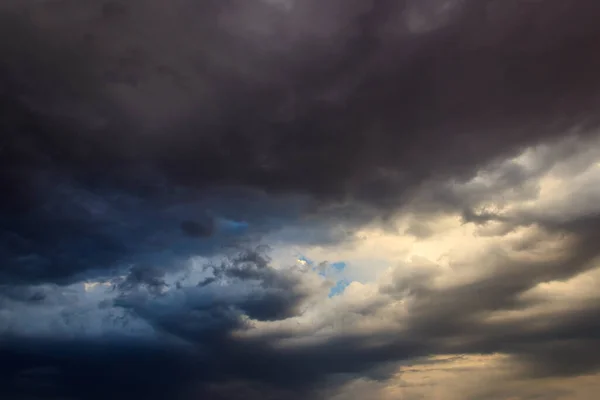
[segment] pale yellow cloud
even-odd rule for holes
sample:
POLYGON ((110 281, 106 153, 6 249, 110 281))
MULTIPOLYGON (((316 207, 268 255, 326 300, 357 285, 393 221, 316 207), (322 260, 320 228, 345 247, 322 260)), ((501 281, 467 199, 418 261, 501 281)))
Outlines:
MULTIPOLYGON (((509 302, 472 307, 472 318, 479 330, 435 339, 434 346, 451 349, 467 348, 490 339, 484 335, 495 332, 514 336, 551 332, 561 321, 591 312, 600 305, 600 259, 569 273, 568 266, 571 261, 575 235, 547 230, 544 224, 548 221, 559 223, 600 211, 600 164, 597 150, 579 149, 554 165, 544 166, 543 156, 558 149, 542 148, 527 151, 511 161, 532 175, 527 184, 538 189, 520 193, 510 185, 486 199, 484 189, 494 188, 503 173, 490 168, 455 190, 466 196, 471 191, 478 191, 474 210, 494 213, 502 218, 482 224, 465 223, 459 210, 432 212, 413 211, 411 203, 385 229, 374 223, 355 232, 355 240, 333 246, 311 246, 277 249, 275 261, 284 261, 286 252, 300 254, 314 261, 344 261, 348 263, 346 274, 357 280, 349 285, 341 295, 320 302, 300 316, 285 321, 256 323, 255 328, 244 335, 289 332, 289 338, 277 340, 277 345, 291 348, 324 344, 340 335, 364 337, 362 346, 384 347, 394 340, 413 339, 411 329, 418 320, 415 311, 428 316, 426 306, 456 312, 459 318, 461 311, 428 302, 427 295, 410 294, 411 284, 422 281, 431 292, 451 295, 480 282, 489 282, 486 290, 493 290, 495 276, 511 290, 511 279, 524 279, 524 285, 507 294, 519 304, 516 308, 509 302), (414 235, 409 231, 415 221, 426 224, 427 235, 414 235), (408 295, 397 294, 403 282, 407 282, 408 295), (552 272, 553 267, 567 272, 557 274, 552 272), (385 289, 394 285, 396 292, 385 289)), ((452 354, 411 361, 411 365, 402 365, 392 379, 377 383, 364 378, 352 381, 336 393, 328 393, 326 398, 338 400, 364 399, 503 400, 547 399, 552 400, 593 400, 600 389, 600 375, 542 378, 532 379, 518 354, 511 355, 507 352, 491 354, 452 354)), ((486 292, 469 299, 431 297, 436 302, 468 301, 485 300, 486 292)))
POLYGON ((385 382, 376 382, 363 379, 359 379, 346 385, 335 394, 331 396, 331 400, 356 400, 360 399, 411 400, 423 399, 440 400, 526 400, 533 399, 556 400, 595 400, 600 389, 600 374, 595 374, 573 377, 545 379, 528 379, 519 377, 515 372, 515 366, 510 357, 499 354, 489 355, 452 355, 431 357, 424 363, 400 367, 392 379, 385 382))

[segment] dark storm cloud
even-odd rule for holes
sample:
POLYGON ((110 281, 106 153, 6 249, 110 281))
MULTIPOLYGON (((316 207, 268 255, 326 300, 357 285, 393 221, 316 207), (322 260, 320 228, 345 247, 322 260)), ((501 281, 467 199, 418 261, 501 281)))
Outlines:
POLYGON ((480 262, 485 269, 479 278, 444 289, 433 286, 436 268, 432 265, 421 265, 413 275, 400 274, 381 294, 382 300, 374 308, 364 303, 356 309, 339 312, 378 319, 378 309, 388 304, 396 297, 405 299, 409 313, 403 319, 402 328, 341 332, 313 343, 280 347, 277 343, 282 338, 293 339, 297 334, 292 331, 274 336, 267 334, 248 338, 232 335, 235 330, 251 328, 243 315, 265 320, 278 319, 298 315, 301 311, 297 306, 316 293, 325 296, 326 289, 313 286, 308 292, 291 270, 279 271, 267 268, 268 259, 259 252, 248 252, 217 267, 206 266, 215 271, 216 280, 201 286, 178 288, 170 293, 140 292, 127 287, 114 303, 152 325, 162 340, 150 341, 147 347, 133 347, 116 339, 105 342, 89 339, 79 347, 71 342, 7 341, 2 352, 18 361, 6 366, 8 380, 7 387, 18 392, 19 376, 34 368, 51 368, 60 372, 55 375, 29 378, 52 381, 59 393, 77 398, 125 398, 132 393, 144 394, 147 398, 192 398, 200 393, 227 399, 253 392, 258 386, 266 396, 275 393, 318 398, 321 389, 335 387, 360 376, 375 380, 385 380, 394 373, 394 365, 434 354, 474 354, 502 352, 513 356, 523 368, 523 376, 563 376, 593 372, 600 367, 600 362, 594 349, 598 340, 598 304, 574 305, 560 314, 531 316, 525 326, 521 320, 492 323, 484 318, 497 311, 523 310, 535 304, 535 300, 525 300, 519 296, 539 283, 555 280, 565 280, 593 267, 591 261, 598 257, 597 229, 582 229, 566 223, 560 232, 575 235, 564 256, 552 261, 522 261, 500 253, 486 255, 480 262), (223 279, 247 284, 257 282, 250 292, 242 286, 218 286, 223 279), (125 370, 113 367, 126 362, 132 367, 125 370), (161 345, 174 350, 163 353, 161 345), (297 300, 289 301, 288 295, 294 295, 297 300))
MULTIPOLYGON (((287 221, 309 213, 329 213, 331 201, 344 203, 349 210, 336 214, 335 223, 361 222, 393 211, 417 185, 430 178, 471 176, 477 167, 527 145, 559 137, 572 126, 594 127, 599 84, 596 72, 600 62, 594 51, 600 32, 595 21, 600 9, 593 0, 571 2, 463 1, 444 6, 444 2, 334 1, 325 6, 315 1, 295 3, 291 10, 262 2, 208 1, 200 3, 180 0, 165 11, 155 1, 111 2, 6 2, 2 7, 1 71, 3 134, 1 183, 3 231, 3 280, 65 280, 82 270, 108 268, 159 247, 173 247, 176 225, 191 239, 209 240, 202 247, 215 248, 210 225, 185 214, 170 222, 164 210, 184 202, 206 209, 206 192, 223 187, 245 187, 269 193, 305 195, 306 205, 288 205, 287 221), (114 206, 123 210, 111 220, 98 207, 114 206), (355 203, 364 204, 357 214, 355 203)), ((242 193, 237 199, 217 196, 211 204, 237 203, 235 210, 260 220, 271 214, 269 207, 258 207, 242 193)), ((270 220, 259 231, 271 229, 270 220)))
MULTIPOLYGON (((317 294, 325 294, 327 286, 303 287, 300 274, 276 270, 270 266, 270 260, 260 247, 229 258, 217 264, 207 264, 204 270, 210 273, 209 277, 204 279, 191 287, 183 287, 181 282, 175 285, 178 290, 174 296, 183 296, 186 308, 210 315, 213 310, 220 310, 233 316, 246 315, 255 320, 280 320, 297 315, 301 312, 301 306, 310 298, 317 294)), ((131 269, 126 277, 116 282, 115 288, 121 292, 116 304, 143 314, 154 314, 153 307, 162 302, 177 301, 178 297, 173 297, 168 293, 161 293, 168 288, 164 272, 153 268, 141 268, 137 266, 131 269), (148 288, 148 292, 139 292, 140 287, 148 288)), ((160 329, 167 331, 172 328, 173 320, 160 329)))
POLYGON ((107 396, 120 399, 142 396, 159 399, 170 395, 177 396, 177 384, 185 381, 189 368, 183 357, 177 356, 181 349, 171 348, 162 348, 156 345, 129 341, 104 343, 37 340, 6 341, 2 348, 2 384, 3 398, 12 399, 32 398, 55 399, 71 398, 80 399, 101 399, 107 396), (45 369, 52 373, 40 374, 45 369))
POLYGON ((213 233, 214 227, 214 222, 211 220, 201 222, 186 220, 181 223, 181 229, 186 235, 194 237, 198 237, 209 236, 213 233))
MULTIPOLYGON (((193 254, 211 255, 253 242, 255 238, 271 229, 281 228, 305 207, 295 199, 274 199, 256 191, 240 190, 220 190, 194 195, 193 199, 167 193, 169 189, 163 189, 154 196, 142 196, 121 191, 106 191, 78 186, 71 180, 66 182, 48 174, 35 183, 34 197, 37 205, 27 210, 6 209, 1 216, 0 240, 0 254, 3 261, 0 278, 3 282, 37 283, 47 281, 65 283, 78 279, 110 275, 130 264, 156 265, 163 268, 174 267, 193 254)), ((329 221, 307 221, 299 224, 323 230, 319 239, 336 240, 334 235, 321 228, 329 221)), ((302 242, 308 239, 297 236, 291 239, 302 242)))
MULTIPOLYGON (((250 329, 246 317, 272 322, 298 315, 311 296, 326 296, 327 288, 304 285, 296 275, 267 267, 268 260, 252 252, 211 268, 214 274, 190 288, 168 283, 166 275, 190 254, 211 254, 292 222, 314 224, 309 215, 329 223, 359 223, 394 212, 423 182, 470 178, 478 168, 530 145, 561 138, 573 126, 584 136, 597 126, 600 60, 595 51, 600 37, 600 5, 594 0, 561 1, 463 0, 437 14, 443 1, 303 1, 288 11, 259 2, 174 0, 168 7, 158 1, 62 2, 5 1, 0 7, 0 102, 3 136, 0 151, 0 284, 22 283, 1 292, 3 303, 68 304, 70 298, 27 284, 62 283, 120 272, 127 275, 115 284, 116 298, 110 306, 123 311, 125 323, 139 318, 153 328, 158 338, 134 343, 116 337, 75 341, 3 335, 0 345, 0 391, 4 398, 47 397, 84 399, 127 398, 261 398, 318 395, 314 392, 340 375, 341 382, 359 374, 382 380, 391 374, 390 363, 433 354, 507 352, 543 376, 593 371, 599 367, 597 352, 584 351, 598 342, 597 308, 589 307, 551 324, 541 317, 539 331, 508 323, 492 327, 479 318, 489 312, 525 308, 519 295, 543 281, 566 279, 591 268, 590 262, 598 255, 598 220, 587 216, 567 222, 523 213, 516 221, 470 210, 490 188, 483 186, 466 194, 441 186, 430 203, 465 207, 467 223, 499 219, 509 225, 537 225, 552 234, 573 236, 566 257, 558 262, 526 263, 497 254, 484 261, 491 274, 451 289, 435 289, 433 272, 400 278, 380 294, 382 299, 352 313, 364 317, 376 315, 388 300, 409 296, 411 313, 403 329, 364 333, 340 333, 310 345, 279 347, 276 342, 287 334, 240 338, 233 331, 250 329), (219 218, 247 223, 250 230, 239 237, 223 230, 219 218)), ((547 169, 543 164, 533 174, 507 162, 493 191, 524 183, 520 196, 527 197, 536 191, 526 183, 547 169)), ((428 226, 414 224, 415 235, 428 235, 428 226)))
MULTIPOLYGON (((310 362, 298 354, 294 355, 303 365, 294 367, 264 340, 240 340, 231 336, 233 330, 247 327, 244 314, 258 320, 282 319, 301 313, 300 306, 314 295, 326 296, 327 287, 302 285, 301 276, 291 271, 276 272, 268 266, 269 259, 259 250, 245 252, 216 266, 206 265, 215 272, 214 282, 199 286, 177 287, 168 292, 159 291, 167 284, 156 271, 134 268, 124 282, 115 286, 118 293, 113 306, 126 310, 125 319, 140 318, 149 323, 155 331, 156 337, 143 337, 134 341, 121 335, 86 339, 65 340, 59 336, 30 337, 4 333, 0 346, 3 396, 37 395, 49 398, 54 395, 85 399, 117 398, 124 399, 139 395, 149 399, 178 398, 194 398, 205 393, 210 398, 249 398, 243 395, 256 392, 255 386, 263 386, 262 395, 280 392, 295 396, 311 388, 302 386, 307 378, 295 376, 294 372, 307 373, 311 370, 310 362), (51 369, 51 374, 37 373, 51 369)), ((32 302, 28 296, 12 297, 17 301, 32 302)))

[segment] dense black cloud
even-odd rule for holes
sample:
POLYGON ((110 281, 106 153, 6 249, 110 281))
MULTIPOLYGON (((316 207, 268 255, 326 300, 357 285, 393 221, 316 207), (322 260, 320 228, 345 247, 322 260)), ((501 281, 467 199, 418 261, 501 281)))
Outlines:
POLYGON ((209 236, 213 233, 214 225, 213 227, 214 222, 212 220, 206 221, 204 223, 193 221, 187 221, 181 222, 181 229, 185 234, 194 237, 198 237, 209 236))
MULTIPOLYGON (((280 391, 296 396, 314 390, 305 382, 320 380, 320 371, 312 371, 311 356, 295 351, 284 357, 267 341, 237 339, 231 335, 235 329, 245 329, 248 325, 243 316, 259 320, 283 319, 301 313, 300 306, 315 295, 325 296, 328 286, 308 286, 295 271, 276 271, 268 265, 269 260, 263 252, 247 251, 218 265, 206 265, 214 274, 213 281, 195 286, 175 286, 171 292, 164 292, 168 285, 157 270, 133 268, 124 280, 117 281, 112 289, 118 291, 113 306, 126 311, 119 318, 125 320, 121 334, 66 340, 55 333, 30 337, 8 330, 0 346, 2 357, 2 394, 9 398, 30 395, 45 398, 63 398, 100 399, 110 397, 120 399, 142 396, 149 399, 178 398, 186 399, 204 395, 218 399, 220 390, 231 391, 231 384, 240 381, 240 388, 224 398, 249 398, 245 392, 257 384, 264 386, 261 396, 280 391), (137 318, 143 320, 152 327, 154 334, 133 340, 126 336, 128 321, 137 318)), ((26 290, 12 289, 2 295, 3 306, 10 306, 10 301, 33 302, 26 290)))
POLYGON ((63 398, 100 399, 107 396, 124 399, 145 394, 149 398, 164 398, 170 394, 176 396, 177 385, 185 381, 190 370, 176 348, 162 348, 156 345, 129 341, 104 343, 65 341, 48 341, 36 339, 32 340, 7 341, 2 350, 2 375, 3 397, 10 399, 35 398, 59 399, 63 398))
MULTIPOLYGON (((115 231, 146 244, 154 238, 162 246, 171 246, 169 240, 153 236, 175 236, 176 224, 190 237, 206 238, 213 229, 188 215, 170 223, 167 208, 185 201, 206 209, 207 191, 225 187, 247 187, 270 193, 307 195, 318 203, 291 207, 290 216, 317 212, 332 202, 367 204, 362 213, 344 213, 337 219, 360 222, 393 211, 417 185, 433 177, 469 177, 478 166, 539 141, 561 137, 569 128, 580 127, 583 134, 596 125, 599 60, 594 51, 600 33, 595 18, 600 12, 597 2, 581 0, 575 2, 463 1, 444 6, 443 2, 337 1, 326 6, 314 1, 295 3, 292 9, 263 2, 192 2, 183 0, 173 3, 169 12, 161 13, 154 2, 8 2, 2 7, 1 84, 3 139, 1 172, 3 236, 8 248, 3 249, 3 280, 68 279, 78 270, 113 266, 146 249, 117 237, 115 231), (95 201, 122 211, 112 219, 77 195, 96 196, 95 201), (142 207, 151 215, 132 220, 142 207), (160 226, 147 220, 164 219, 160 226)), ((231 197, 216 196, 211 204, 227 203, 231 197)), ((245 210, 254 199, 245 199, 237 207, 245 210)), ((260 208, 254 218, 262 218, 270 212, 260 208)))
MULTIPOLYGON (((574 132, 574 144, 592 135, 598 124, 600 5, 594 0, 524 2, 515 0, 405 1, 340 0, 295 2, 292 8, 260 1, 171 1, 168 8, 161 1, 8 1, 0 6, 0 307, 8 311, 20 304, 42 307, 59 304, 69 319, 71 298, 55 285, 102 277, 112 283, 113 298, 92 308, 114 310, 123 326, 140 322, 152 332, 139 341, 103 335, 70 341, 53 332, 40 339, 3 327, 0 346, 0 393, 3 398, 145 399, 182 398, 317 398, 323 386, 340 384, 358 375, 385 380, 398 362, 432 354, 503 352, 514 356, 536 377, 597 371, 598 312, 596 305, 585 305, 553 323, 542 317, 528 329, 509 322, 493 326, 480 317, 499 310, 521 310, 530 305, 520 296, 540 282, 567 279, 590 269, 598 254, 598 219, 590 214, 560 219, 528 212, 507 215, 474 209, 489 195, 519 186, 512 199, 533 197, 537 189, 530 181, 548 171, 550 164, 538 164, 530 171, 505 160, 491 186, 461 188, 452 185, 528 146, 557 140, 574 132), (249 318, 267 323, 300 315, 310 299, 325 298, 327 288, 289 270, 274 270, 260 253, 248 252, 206 269, 210 274, 190 287, 168 281, 168 274, 185 270, 183 263, 190 255, 230 254, 265 233, 292 224, 324 230, 322 236, 305 240, 334 241, 346 238, 340 230, 395 213, 422 187, 427 190, 416 211, 464 210, 465 223, 501 223, 505 233, 521 226, 537 226, 546 233, 520 245, 525 252, 553 235, 566 235, 571 242, 562 260, 525 262, 496 253, 483 261, 490 274, 443 291, 434 286, 435 269, 422 268, 417 276, 400 276, 372 302, 342 313, 347 319, 376 317, 389 302, 407 297, 409 314, 401 330, 339 333, 309 344, 281 346, 279 341, 302 336, 286 329, 250 338, 235 334, 251 330, 249 318)), ((422 238, 432 233, 426 222, 417 221, 409 230, 422 238)), ((563 153, 539 157, 553 161, 569 155, 572 148, 561 146, 563 153)))
MULTIPOLYGON (((323 196, 349 196, 365 200, 391 196, 387 183, 409 185, 432 174, 471 172, 474 165, 534 141, 561 134, 572 125, 593 122, 597 88, 594 72, 598 61, 593 56, 598 8, 592 1, 579 1, 567 7, 555 1, 533 2, 464 2, 442 28, 418 35, 408 30, 411 3, 357 1, 351 4, 336 2, 324 9, 309 1, 290 14, 275 15, 284 22, 297 22, 297 32, 280 32, 258 1, 255 12, 235 2, 215 6, 208 2, 194 10, 186 1, 173 7, 195 12, 204 20, 218 21, 200 29, 188 28, 191 34, 206 35, 229 52, 229 57, 242 64, 236 70, 228 63, 219 71, 204 37, 193 37, 199 44, 182 44, 177 56, 196 53, 201 70, 190 77, 181 77, 182 85, 211 80, 208 87, 221 95, 211 100, 215 106, 183 97, 179 88, 165 101, 183 102, 181 113, 166 106, 165 133, 149 133, 129 119, 131 110, 107 89, 112 82, 95 78, 95 69, 113 68, 118 75, 130 74, 140 82, 132 87, 134 99, 143 100, 144 90, 153 88, 155 76, 161 77, 161 62, 171 69, 186 68, 182 61, 136 40, 147 18, 135 2, 121 19, 88 29, 98 31, 97 46, 86 45, 91 61, 74 63, 82 44, 63 55, 53 54, 56 64, 63 61, 81 69, 81 84, 100 100, 111 105, 110 117, 128 121, 128 126, 110 119, 103 131, 82 133, 79 126, 59 126, 60 134, 47 133, 44 152, 62 151, 56 162, 87 177, 94 173, 108 180, 143 166, 165 173, 170 181, 201 187, 216 185, 251 185, 272 190, 295 190, 323 196), (101 35, 129 29, 133 48, 122 50, 101 35), (238 37, 238 31, 263 21, 276 37, 238 37), (283 119, 276 107, 290 101, 294 97, 292 114, 283 119), (313 13, 332 25, 329 29, 311 26, 319 21, 307 20, 313 13), (128 52, 150 53, 135 62, 126 63, 128 52), (327 37, 316 43, 310 33, 326 30, 327 37), (268 50, 280 42, 291 45, 289 50, 268 50), (242 25, 230 27, 219 20, 228 18, 242 25), (252 12, 259 19, 247 21, 243 15, 252 12), (398 25, 398 33, 383 29, 391 24, 398 25), (126 58, 112 67, 111 57, 126 58), (158 68, 159 72, 145 72, 150 68, 158 68), (271 76, 255 69, 264 68, 271 76), (300 38, 287 39, 294 33, 300 38)), ((155 35, 172 46, 180 37, 171 25, 176 22, 165 16, 155 35)), ((150 102, 162 101, 173 81, 148 96, 150 102)), ((65 19, 57 34, 84 21, 65 19)), ((28 33, 34 37, 58 30, 52 26, 38 33, 34 24, 28 33)), ((54 44, 51 35, 35 47, 54 44)), ((141 108, 142 117, 152 118, 151 109, 141 108)), ((39 143, 39 132, 32 136, 39 143)))

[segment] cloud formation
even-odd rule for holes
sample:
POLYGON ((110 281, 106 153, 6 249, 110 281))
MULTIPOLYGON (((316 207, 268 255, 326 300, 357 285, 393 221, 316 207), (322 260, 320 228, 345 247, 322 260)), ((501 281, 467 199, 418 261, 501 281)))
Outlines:
POLYGON ((0 6, 0 191, 0 397, 10 399, 256 399, 438 398, 443 399, 547 398, 589 400, 598 386, 600 300, 598 296, 600 146, 596 110, 600 101, 598 3, 592 0, 562 1, 473 0, 193 1, 6 0, 0 6))

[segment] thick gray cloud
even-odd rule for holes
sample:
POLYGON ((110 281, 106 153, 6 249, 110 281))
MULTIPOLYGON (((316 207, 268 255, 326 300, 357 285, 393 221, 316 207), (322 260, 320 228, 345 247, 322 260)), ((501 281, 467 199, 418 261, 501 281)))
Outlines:
POLYGON ((487 318, 502 312, 524 312, 545 302, 525 295, 543 282, 565 281, 595 269, 599 228, 593 189, 551 211, 517 205, 540 196, 540 178, 550 171, 562 178, 581 173, 593 162, 596 130, 600 88, 598 44, 600 8, 596 1, 440 0, 235 1, 144 0, 120 1, 6 1, 0 7, 0 192, 0 393, 3 398, 152 399, 319 398, 357 378, 383 382, 394 374, 397 366, 439 354, 503 353, 514 358, 526 377, 553 377, 589 373, 598 370, 598 305, 591 301, 551 314, 534 314, 527 325, 507 317, 491 323, 487 318), (267 234, 294 227, 281 241, 324 245, 352 239, 351 230, 373 221, 386 223, 398 212, 413 215, 407 232, 424 240, 436 233, 431 217, 461 211, 465 224, 477 223, 490 238, 526 227, 537 229, 533 234, 476 260, 482 267, 472 280, 439 287, 440 267, 428 259, 401 269, 367 301, 334 311, 322 311, 331 283, 307 267, 276 269, 262 250, 238 253, 267 234), (201 278, 190 278, 189 256, 226 257, 202 269, 201 278), (565 248, 559 257, 536 258, 545 242, 560 241, 565 248), (87 281, 109 286, 100 295, 72 286, 87 281), (349 321, 347 330, 322 333, 336 319, 349 321), (316 302, 319 310, 311 323, 300 322, 316 302), (511 158, 526 149, 534 152, 524 164, 511 158))
MULTIPOLYGON (((156 292, 155 276, 134 271, 117 290, 114 306, 132 312, 125 319, 141 318, 151 325, 156 334, 135 345, 119 338, 86 339, 80 344, 52 339, 45 340, 16 338, 5 342, 3 359, 14 360, 7 364, 7 388, 21 394, 22 373, 37 382, 28 389, 35 391, 46 380, 50 380, 58 393, 79 398, 128 397, 135 393, 151 398, 192 398, 200 393, 225 398, 261 393, 274 396, 295 395, 314 398, 359 376, 376 381, 389 379, 401 363, 435 354, 508 354, 518 359, 522 377, 544 377, 578 375, 598 371, 600 360, 592 349, 598 346, 598 303, 575 304, 565 311, 528 317, 526 325, 522 319, 492 322, 485 319, 497 312, 526 310, 540 301, 521 297, 524 293, 543 282, 566 280, 594 267, 592 261, 598 257, 596 229, 580 230, 567 223, 561 232, 574 236, 564 256, 557 259, 525 262, 500 253, 487 255, 479 261, 483 270, 475 279, 445 288, 435 287, 433 279, 438 270, 434 264, 413 265, 415 273, 407 275, 401 267, 394 281, 383 286, 377 300, 338 310, 348 319, 399 320, 402 324, 391 330, 375 325, 368 331, 348 329, 313 342, 281 347, 279 341, 300 338, 306 335, 293 330, 251 337, 237 336, 234 332, 253 330, 252 323, 244 315, 267 322, 302 315, 301 305, 314 296, 324 298, 326 287, 314 282, 307 286, 306 272, 290 270, 277 271, 268 267, 268 259, 256 252, 249 252, 217 266, 207 266, 213 273, 213 280, 202 279, 197 286, 175 286, 171 292, 156 292), (404 301, 406 313, 385 314, 385 308, 399 299, 404 301), (26 372, 41 367, 54 369, 50 376, 26 372), (114 368, 127 362, 127 369, 114 368)), ((34 301, 22 296, 18 301, 34 301)))
MULTIPOLYGON (((575 126, 585 133, 595 125, 598 86, 594 45, 599 32, 594 18, 600 11, 594 1, 580 0, 569 5, 553 0, 525 3, 518 1, 405 2, 337 1, 324 6, 318 1, 294 2, 292 9, 263 2, 194 2, 183 0, 173 2, 168 11, 156 1, 112 2, 7 2, 2 8, 2 96, 5 138, 2 148, 3 226, 11 248, 2 250, 12 267, 2 266, 9 279, 67 279, 79 268, 101 268, 125 261, 143 249, 122 239, 116 232, 146 244, 155 239, 157 246, 174 247, 169 240, 178 224, 187 236, 209 237, 210 228, 198 229, 198 217, 183 215, 179 221, 167 209, 185 201, 205 210, 208 196, 217 188, 241 186, 269 193, 304 196, 306 203, 286 205, 287 221, 321 210, 326 214, 332 201, 346 209, 334 221, 362 222, 393 211, 416 186, 434 177, 470 177, 477 167, 529 145, 559 137, 575 126), (45 227, 33 234, 26 220, 45 227), (70 250, 56 251, 58 240, 70 250), (111 218, 105 207, 119 209, 111 218), (96 259, 85 260, 91 250, 96 259), (160 218, 164 224, 147 223, 160 218)), ((213 198, 212 205, 238 200, 235 208, 262 220, 271 212, 252 205, 256 200, 241 192, 213 198)), ((518 179, 519 170, 507 171, 506 180, 518 179)))

